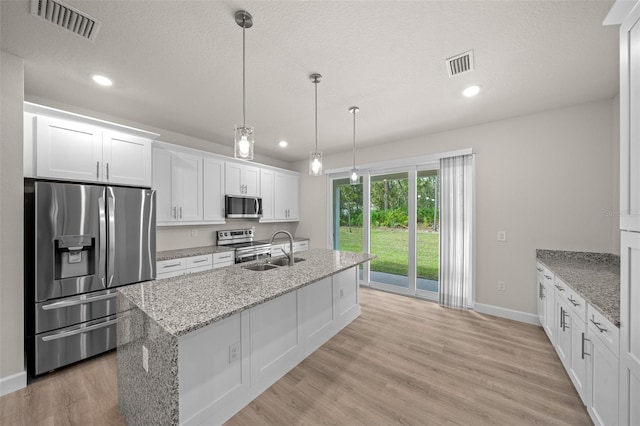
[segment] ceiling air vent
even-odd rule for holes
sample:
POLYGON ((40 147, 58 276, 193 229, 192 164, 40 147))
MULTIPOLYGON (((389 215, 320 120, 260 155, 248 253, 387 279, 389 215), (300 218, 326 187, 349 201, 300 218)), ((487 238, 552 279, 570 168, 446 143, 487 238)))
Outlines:
POLYGON ((101 22, 82 12, 57 0, 31 0, 31 14, 39 17, 49 22, 90 41, 94 41, 100 27, 101 22))
POLYGON ((474 70, 473 50, 468 51, 450 58, 446 59, 446 63, 447 71, 450 78, 456 75, 470 71, 474 70))

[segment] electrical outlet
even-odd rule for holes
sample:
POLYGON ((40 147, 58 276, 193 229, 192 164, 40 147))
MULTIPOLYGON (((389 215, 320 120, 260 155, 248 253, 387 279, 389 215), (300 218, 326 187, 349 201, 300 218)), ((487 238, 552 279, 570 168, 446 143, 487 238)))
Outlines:
POLYGON ((149 370, 149 355, 148 350, 143 344, 142 349, 142 364, 143 368, 147 373, 149 370))
POLYGON ((506 242, 507 240, 507 238, 506 231, 498 231, 497 237, 498 241, 502 242, 506 242))
POLYGON ((196 237, 198 234, 198 230, 196 229, 192 229, 191 231, 191 235, 192 237, 196 237))
POLYGON ((237 342, 229 346, 229 361, 230 363, 235 361, 239 359, 240 357, 240 344, 241 343, 237 342))
POLYGON ((506 285, 504 281, 498 281, 497 286, 497 290, 500 291, 506 291, 506 285))

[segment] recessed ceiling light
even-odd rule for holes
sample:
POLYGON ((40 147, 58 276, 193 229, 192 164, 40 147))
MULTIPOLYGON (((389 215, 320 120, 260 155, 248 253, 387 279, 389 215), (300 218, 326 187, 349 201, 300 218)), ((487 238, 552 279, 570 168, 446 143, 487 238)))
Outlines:
POLYGON ((475 85, 467 87, 463 90, 462 94, 467 97, 471 97, 475 96, 479 93, 480 89, 480 87, 476 85, 475 85))
POLYGON ((282 140, 278 142, 278 145, 282 148, 284 148, 288 146, 288 142, 284 140, 282 140))
POLYGON ((92 78, 94 82, 102 86, 111 86, 113 83, 113 81, 107 77, 100 75, 93 75, 92 78))

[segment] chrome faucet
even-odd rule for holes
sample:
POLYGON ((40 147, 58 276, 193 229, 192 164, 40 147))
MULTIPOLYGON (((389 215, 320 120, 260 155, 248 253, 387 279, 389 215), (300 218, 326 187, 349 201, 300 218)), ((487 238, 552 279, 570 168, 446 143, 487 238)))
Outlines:
POLYGON ((270 240, 270 244, 272 244, 277 234, 282 233, 286 234, 289 238, 290 247, 289 254, 286 253, 284 249, 281 248, 281 250, 287 257, 289 261, 289 266, 294 266, 294 256, 293 241, 293 237, 291 233, 285 230, 279 230, 274 232, 270 240))

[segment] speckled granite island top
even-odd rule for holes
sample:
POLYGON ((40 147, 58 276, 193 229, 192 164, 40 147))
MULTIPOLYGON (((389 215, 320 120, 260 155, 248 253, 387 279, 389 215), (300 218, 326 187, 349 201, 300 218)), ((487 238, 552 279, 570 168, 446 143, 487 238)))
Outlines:
POLYGON ((229 247, 212 245, 211 246, 207 246, 183 249, 171 250, 157 252, 156 257, 156 261, 172 260, 175 259, 204 255, 216 253, 233 251, 235 249, 229 247))
POLYGON ((320 249, 312 249, 296 255, 306 260, 296 263, 293 267, 285 266, 275 269, 261 272, 248 270, 244 267, 261 261, 246 263, 194 274, 156 281, 150 281, 125 287, 119 290, 130 302, 134 304, 167 332, 174 336, 181 336, 259 304, 273 299, 284 294, 375 258, 376 255, 320 249))
POLYGON ((619 328, 620 322, 620 258, 616 255, 600 253, 547 250, 536 250, 537 260, 545 266, 566 284, 579 294, 598 311, 619 328))

